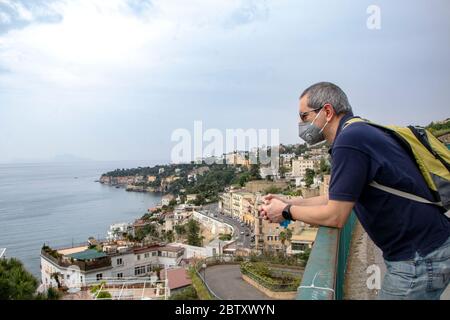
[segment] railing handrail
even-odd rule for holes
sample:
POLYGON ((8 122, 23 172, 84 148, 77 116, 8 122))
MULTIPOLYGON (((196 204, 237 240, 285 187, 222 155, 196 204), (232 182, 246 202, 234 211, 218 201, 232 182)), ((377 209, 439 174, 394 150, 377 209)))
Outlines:
POLYGON ((351 238, 356 219, 354 212, 352 212, 343 228, 341 229, 325 227, 320 227, 318 232, 300 285, 298 289, 297 300, 340 300, 343 296, 343 286, 351 238))

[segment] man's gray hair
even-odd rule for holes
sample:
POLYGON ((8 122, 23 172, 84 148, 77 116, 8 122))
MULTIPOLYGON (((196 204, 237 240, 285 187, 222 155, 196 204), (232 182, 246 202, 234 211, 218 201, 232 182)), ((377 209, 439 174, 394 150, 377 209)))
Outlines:
POLYGON ((314 109, 322 108, 324 104, 328 103, 332 105, 337 115, 342 114, 352 113, 352 108, 345 93, 336 85, 332 83, 328 82, 319 82, 309 87, 301 93, 300 99, 306 95, 308 99, 307 104, 309 108, 314 109))

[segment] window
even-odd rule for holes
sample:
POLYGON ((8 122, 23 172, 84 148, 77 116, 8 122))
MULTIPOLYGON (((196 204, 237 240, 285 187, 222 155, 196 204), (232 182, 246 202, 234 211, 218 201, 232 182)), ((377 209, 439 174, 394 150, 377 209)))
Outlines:
POLYGON ((118 258, 117 261, 117 265, 122 265, 123 263, 123 262, 122 258, 118 258))
POLYGON ((151 265, 149 265, 151 264, 147 265, 147 273, 151 272, 151 265))
POLYGON ((152 256, 157 256, 157 252, 155 250, 153 253, 152 251, 152 256))
POLYGON ((135 275, 138 276, 142 274, 143 274, 147 273, 145 271, 145 266, 137 266, 139 267, 135 267, 135 275))
POLYGON ((123 278, 123 273, 118 273, 117 276, 117 278, 123 278))
POLYGON ((305 251, 308 247, 308 245, 307 244, 297 243, 292 243, 292 250, 301 251, 305 251))
POLYGON ((102 280, 102 273, 96 275, 96 279, 97 281, 102 280))
POLYGON ((140 260, 140 257, 142 256, 138 255, 137 256, 137 260, 140 260))
POLYGON ((145 253, 144 257, 147 258, 149 258, 150 254, 149 253, 145 253))

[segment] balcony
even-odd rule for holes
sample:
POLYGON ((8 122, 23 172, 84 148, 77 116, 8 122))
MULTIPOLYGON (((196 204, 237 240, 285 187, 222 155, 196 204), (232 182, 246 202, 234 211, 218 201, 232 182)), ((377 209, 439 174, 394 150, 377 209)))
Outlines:
POLYGON ((298 300, 343 300, 344 281, 352 235, 357 219, 353 211, 342 229, 324 227, 320 227, 312 250, 300 285, 298 289, 297 296, 298 300))
POLYGON ((41 256, 44 256, 46 259, 59 266, 66 268, 70 266, 78 266, 82 272, 83 271, 88 272, 93 270, 107 268, 111 267, 111 258, 108 256, 91 260, 82 260, 70 259, 70 257, 59 255, 53 251, 42 249, 41 252, 41 256))

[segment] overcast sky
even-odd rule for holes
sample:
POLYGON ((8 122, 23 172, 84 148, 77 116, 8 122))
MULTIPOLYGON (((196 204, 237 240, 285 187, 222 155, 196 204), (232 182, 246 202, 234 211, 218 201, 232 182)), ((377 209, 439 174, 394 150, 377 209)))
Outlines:
POLYGON ((193 129, 195 120, 202 120, 204 129, 213 128, 279 128, 281 143, 301 143, 297 133, 298 97, 302 90, 311 84, 320 81, 334 81, 346 92, 356 114, 384 124, 424 124, 450 117, 450 1, 320 1, 276 0, 270 1, 224 0, 153 0, 149 1, 125 0, 22 1, 0 0, 0 162, 9 162, 18 159, 46 159, 62 154, 73 154, 80 157, 98 160, 168 160, 172 149, 171 134, 177 128, 193 129), (373 3, 381 8, 381 30, 367 29, 368 7, 373 3))

